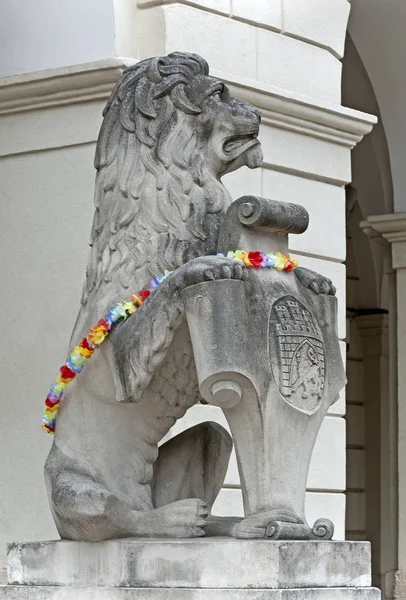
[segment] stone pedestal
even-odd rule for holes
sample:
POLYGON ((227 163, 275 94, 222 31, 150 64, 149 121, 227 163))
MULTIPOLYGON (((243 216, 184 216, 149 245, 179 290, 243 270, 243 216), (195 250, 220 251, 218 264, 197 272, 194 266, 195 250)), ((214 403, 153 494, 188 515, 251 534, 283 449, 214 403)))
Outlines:
POLYGON ((370 549, 368 543, 353 542, 247 541, 208 538, 192 540, 118 540, 95 543, 65 541, 11 544, 8 553, 8 585, 0 586, 0 600, 165 600, 336 600, 378 600, 381 592, 370 587, 370 549))

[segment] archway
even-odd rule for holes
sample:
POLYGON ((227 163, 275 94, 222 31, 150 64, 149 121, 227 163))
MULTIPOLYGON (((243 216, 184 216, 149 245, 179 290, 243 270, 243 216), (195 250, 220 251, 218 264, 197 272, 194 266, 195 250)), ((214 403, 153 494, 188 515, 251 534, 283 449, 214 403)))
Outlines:
POLYGON ((373 584, 383 588, 385 575, 396 568, 396 532, 394 528, 396 505, 393 490, 396 467, 391 457, 395 455, 393 430, 396 403, 389 392, 390 373, 389 352, 389 313, 394 310, 391 305, 392 298, 385 273, 385 249, 368 238, 360 228, 360 223, 371 215, 391 212, 393 204, 392 179, 387 141, 378 103, 367 71, 349 34, 343 64, 343 105, 378 115, 379 122, 372 132, 353 150, 352 160, 353 184, 347 188, 347 395, 347 476, 346 535, 347 539, 372 541, 373 584))

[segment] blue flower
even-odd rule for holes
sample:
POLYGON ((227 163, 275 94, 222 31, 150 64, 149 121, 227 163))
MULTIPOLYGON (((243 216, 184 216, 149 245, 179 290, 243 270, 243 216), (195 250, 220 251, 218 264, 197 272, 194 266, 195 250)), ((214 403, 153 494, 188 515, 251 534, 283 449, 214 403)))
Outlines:
POLYGON ((51 386, 48 396, 53 399, 58 399, 62 396, 63 392, 63 390, 61 391, 56 391, 56 389, 55 389, 57 384, 55 383, 54 382, 51 386))
POLYGON ((274 254, 270 253, 271 254, 266 254, 264 257, 264 263, 267 268, 275 267, 277 263, 277 259, 274 254))
POLYGON ((72 371, 76 373, 80 373, 82 370, 84 366, 84 364, 77 364, 73 361, 71 357, 69 357, 68 362, 67 360, 66 364, 72 371))

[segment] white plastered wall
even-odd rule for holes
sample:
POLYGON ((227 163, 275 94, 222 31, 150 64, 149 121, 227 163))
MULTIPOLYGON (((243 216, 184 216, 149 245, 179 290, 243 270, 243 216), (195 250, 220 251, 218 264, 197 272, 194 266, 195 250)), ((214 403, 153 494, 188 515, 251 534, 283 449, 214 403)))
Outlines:
MULTIPOLYGON (((111 68, 102 63, 0 81, 0 197, 0 240, 3 256, 1 309, 4 316, 1 347, 2 380, 0 422, 1 482, 0 491, 0 554, 6 541, 51 538, 56 536, 45 494, 42 469, 51 440, 39 430, 42 400, 64 356, 77 310, 85 268, 93 209, 93 153, 104 103, 119 71, 113 60, 111 68)), ((263 169, 255 171, 242 170, 225 180, 234 198, 248 192, 304 204, 310 212, 310 226, 307 233, 292 240, 291 247, 302 263, 331 277, 338 288, 340 337, 345 338, 345 274, 344 185, 351 180, 350 150, 371 127, 368 117, 340 108, 341 57, 349 5, 347 0, 311 2, 284 0, 284 11, 279 2, 264 0, 251 1, 207 0, 184 3, 141 2, 135 19, 135 2, 115 3, 115 19, 124 48, 137 45, 133 59, 176 50, 200 52, 231 86, 233 92, 262 106, 264 115, 261 136, 265 159, 263 169)), ((323 516, 332 518, 337 525, 337 539, 344 536, 345 443, 343 395, 324 422, 315 450, 308 485, 308 520, 323 516)), ((233 459, 216 510, 219 514, 241 513, 241 496, 236 466, 233 459)), ((177 428, 212 417, 216 409, 198 405, 177 428)))
MULTIPOLYGON (((138 27, 141 58, 177 50, 185 50, 203 54, 212 68, 233 82, 243 78, 251 81, 253 86, 271 85, 284 93, 294 93, 316 103, 341 104, 341 65, 349 6, 347 0, 338 0, 305 2, 298 0, 271 1, 267 0, 197 0, 181 3, 138 0, 141 10, 138 16, 138 27), (150 36, 151 29, 160 35, 150 36)), ((303 204, 310 212, 310 226, 306 234, 291 239, 291 248, 299 257, 301 264, 327 275, 337 284, 340 307, 340 337, 345 338, 345 269, 342 263, 345 259, 345 197, 343 185, 351 179, 349 149, 330 142, 274 126, 271 120, 264 119, 260 136, 264 152, 264 168, 251 172, 246 169, 224 178, 234 198, 250 193, 303 204)), ((315 448, 308 481, 307 516, 311 522, 321 516, 329 517, 336 523, 336 538, 344 538, 345 485, 345 403, 343 395, 324 422, 315 448)), ((236 461, 233 454, 225 484, 212 511, 218 514, 242 514, 242 498, 236 461)), ((226 426, 221 410, 214 407, 196 406, 172 429, 174 434, 202 420, 216 419, 226 426)))
POLYGON ((107 58, 115 54, 114 13, 112 0, 34 0, 2 0, 0 19, 0 75, 5 76, 82 63, 107 58))

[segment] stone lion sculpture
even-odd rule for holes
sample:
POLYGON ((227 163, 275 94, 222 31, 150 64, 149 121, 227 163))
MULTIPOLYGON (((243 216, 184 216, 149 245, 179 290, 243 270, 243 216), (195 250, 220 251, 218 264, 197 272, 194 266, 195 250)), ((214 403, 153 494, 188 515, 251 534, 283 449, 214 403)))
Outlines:
MULTIPOLYGON (((66 391, 58 419, 54 441, 45 466, 46 483, 55 522, 62 538, 93 541, 126 536, 202 537, 216 521, 210 517, 210 509, 223 483, 232 447, 231 436, 216 423, 202 423, 157 447, 159 443, 187 409, 200 401, 194 358, 180 293, 188 287, 206 281, 224 279, 246 280, 247 271, 243 264, 216 255, 219 230, 231 199, 220 178, 242 166, 259 167, 263 158, 258 137, 260 114, 256 108, 231 96, 225 84, 209 76, 208 64, 200 56, 176 52, 166 57, 147 59, 125 70, 107 104, 96 150, 95 212, 90 255, 79 315, 72 336, 72 348, 113 304, 146 287, 150 280, 166 270, 173 271, 131 318, 116 326, 94 357, 66 391)), ((316 292, 331 293, 331 281, 301 273, 302 281, 316 292)))

